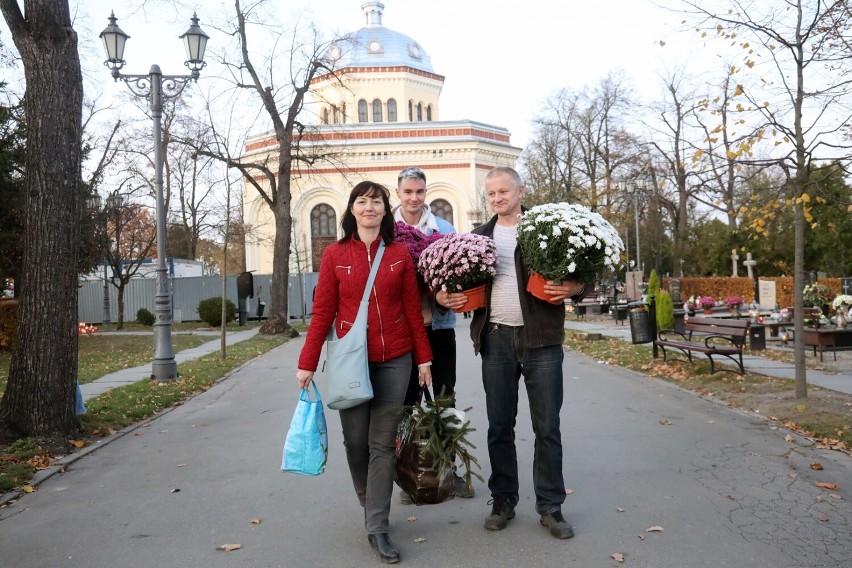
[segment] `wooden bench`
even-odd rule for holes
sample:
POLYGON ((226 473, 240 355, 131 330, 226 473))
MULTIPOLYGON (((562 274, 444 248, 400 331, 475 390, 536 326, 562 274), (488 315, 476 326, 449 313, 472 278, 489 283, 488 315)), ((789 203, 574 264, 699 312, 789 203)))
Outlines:
POLYGON ((725 357, 735 363, 739 369, 739 374, 744 375, 744 368, 742 360, 742 352, 750 323, 748 319, 728 319, 708 317, 692 317, 685 324, 685 333, 670 329, 659 331, 655 344, 663 351, 663 359, 667 360, 667 348, 681 350, 692 363, 692 352, 704 353, 710 361, 711 369, 711 374, 715 374, 715 367, 714 356, 725 357))

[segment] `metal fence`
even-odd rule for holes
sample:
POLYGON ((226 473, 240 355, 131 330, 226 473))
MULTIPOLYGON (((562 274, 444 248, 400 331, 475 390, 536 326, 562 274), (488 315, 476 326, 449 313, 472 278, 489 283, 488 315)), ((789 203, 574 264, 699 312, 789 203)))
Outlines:
MULTIPOLYGON (((202 300, 212 297, 220 297, 222 284, 220 276, 177 278, 170 280, 173 297, 173 319, 175 323, 186 321, 200 321, 196 307, 202 300)), ((318 273, 290 274, 288 290, 288 314, 291 319, 307 317, 311 312, 318 273)), ((135 278, 128 283, 124 291, 124 321, 134 321, 138 310, 143 307, 154 313, 154 300, 156 293, 156 281, 152 278, 135 278)), ((90 323, 102 323, 104 319, 104 281, 84 281, 78 291, 78 320, 90 323)), ((269 302, 269 292, 271 285, 271 274, 253 276, 255 296, 246 300, 246 306, 249 317, 258 317, 261 311, 269 302)), ((118 289, 108 284, 110 315, 111 321, 118 321, 118 289)), ((226 297, 238 306, 236 276, 227 276, 226 297)), ((269 315, 264 311, 263 316, 269 315)))

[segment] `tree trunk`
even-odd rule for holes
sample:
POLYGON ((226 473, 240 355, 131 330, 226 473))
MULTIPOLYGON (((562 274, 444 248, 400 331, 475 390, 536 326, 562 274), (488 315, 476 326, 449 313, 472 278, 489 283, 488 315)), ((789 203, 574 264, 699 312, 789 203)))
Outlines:
POLYGON ((289 327, 288 312, 289 259, 291 239, 291 227, 292 223, 289 200, 281 199, 273 210, 275 219, 276 232, 274 237, 273 258, 273 267, 270 294, 270 319, 277 318, 284 324, 289 327))
POLYGON ((118 287, 117 292, 117 305, 116 330, 119 331, 123 330, 124 318, 124 295, 126 284, 125 280, 121 280, 118 287))
POLYGON ((83 92, 76 33, 72 28, 68 3, 51 0, 31 0, 26 3, 26 20, 14 0, 0 0, 0 6, 23 61, 26 81, 26 106, 28 133, 26 156, 26 227, 21 280, 15 285, 20 294, 16 345, 12 357, 7 387, 0 406, 0 419, 16 434, 31 436, 66 435, 76 429, 75 402, 75 385, 77 378, 77 258, 79 248, 82 201, 80 190, 82 97, 83 92))

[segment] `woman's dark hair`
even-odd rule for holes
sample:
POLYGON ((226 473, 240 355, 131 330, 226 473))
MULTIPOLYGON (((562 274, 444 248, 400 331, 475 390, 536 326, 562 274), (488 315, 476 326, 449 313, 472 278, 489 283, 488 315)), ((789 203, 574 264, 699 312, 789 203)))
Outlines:
POLYGON ((389 200, 389 190, 381 184, 369 181, 363 181, 356 185, 352 190, 349 197, 346 210, 342 216, 341 227, 343 231, 343 236, 338 242, 342 243, 352 237, 360 241, 357 231, 357 222, 351 210, 355 200, 361 196, 374 197, 381 197, 384 204, 384 213, 380 227, 380 235, 385 244, 389 245, 393 242, 395 223, 389 200))

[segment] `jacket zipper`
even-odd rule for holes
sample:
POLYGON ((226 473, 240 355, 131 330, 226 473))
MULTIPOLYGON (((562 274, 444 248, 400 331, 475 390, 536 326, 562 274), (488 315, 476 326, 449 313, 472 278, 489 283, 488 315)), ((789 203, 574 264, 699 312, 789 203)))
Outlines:
MULTIPOLYGON (((386 349, 383 331, 382 317, 378 299, 378 295, 374 286, 371 292, 375 300, 377 313, 378 317, 379 331, 382 348, 381 362, 386 360, 386 349)), ((371 252, 369 247, 367 247, 368 263, 368 267, 372 270, 371 261, 371 252)), ((376 276, 378 277, 378 267, 376 276)))
POLYGON ((341 265, 337 265, 336 268, 339 269, 346 269, 347 273, 347 275, 350 275, 352 266, 351 265, 347 266, 341 265))

